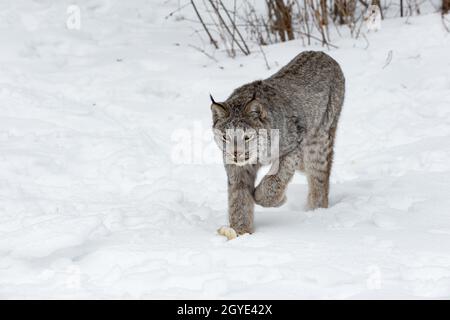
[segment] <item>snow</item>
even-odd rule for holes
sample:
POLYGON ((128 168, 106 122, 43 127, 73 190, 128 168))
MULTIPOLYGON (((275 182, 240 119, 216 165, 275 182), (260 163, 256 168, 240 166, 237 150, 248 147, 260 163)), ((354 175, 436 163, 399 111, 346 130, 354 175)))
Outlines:
POLYGON ((116 1, 96 0, 80 3, 80 29, 67 29, 68 7, 77 1, 10 1, 0 3, 0 140, 0 298, 410 298, 450 298, 450 58, 450 34, 445 32, 439 14, 383 20, 382 29, 357 39, 335 36, 333 43, 340 48, 328 50, 317 44, 305 49, 299 40, 264 48, 271 70, 266 69, 263 57, 256 47, 252 56, 231 58, 201 42, 191 23, 180 18, 190 14, 188 9, 163 18, 178 7, 178 1, 116 1), (255 208, 256 233, 228 241, 215 231, 227 222, 226 176, 212 140, 209 92, 219 101, 241 84, 269 76, 303 50, 325 50, 343 66, 348 91, 338 131, 329 209, 304 211, 307 190, 306 179, 298 173, 289 188, 287 205, 276 209, 255 208), (213 61, 191 45, 208 50, 219 62, 213 61))

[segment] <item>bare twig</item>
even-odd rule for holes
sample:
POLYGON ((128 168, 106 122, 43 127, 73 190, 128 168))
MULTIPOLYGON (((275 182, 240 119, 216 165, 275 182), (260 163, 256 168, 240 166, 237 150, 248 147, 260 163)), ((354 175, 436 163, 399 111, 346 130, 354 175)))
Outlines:
POLYGON ((356 34, 355 39, 358 39, 361 32, 362 27, 363 25, 364 19, 362 17, 363 14, 361 14, 361 17, 359 27, 357 30, 356 34))
POLYGON ((219 62, 216 58, 209 54, 204 50, 196 46, 189 44, 188 46, 202 53, 210 59, 213 60, 213 61, 218 63, 219 62))
POLYGON ((270 70, 270 66, 267 59, 266 55, 261 45, 261 44, 258 43, 258 44, 260 51, 261 52, 265 62, 267 70, 270 70))
POLYGON ((364 48, 365 50, 369 48, 370 44, 365 34, 362 34, 364 39, 365 39, 365 40, 367 44, 368 45, 364 48))
POLYGON ((393 55, 393 51, 391 49, 388 53, 388 55, 386 59, 386 61, 383 67, 381 68, 384 69, 391 63, 393 55))
POLYGON ((209 30, 205 24, 201 16, 198 11, 196 6, 193 0, 191 0, 191 3, 196 13, 196 14, 200 21, 202 25, 210 40, 211 44, 213 44, 216 49, 218 49, 219 48, 217 43, 212 36, 209 30))
POLYGON ((369 4, 368 6, 368 2, 367 4, 364 0, 359 0, 360 3, 366 8, 368 8, 369 4))
MULTIPOLYGON (((340 48, 339 47, 328 42, 324 43, 323 42, 323 39, 320 38, 312 35, 309 35, 311 38, 316 40, 322 42, 324 45, 335 48, 336 49, 340 48)), ((305 36, 309 34, 307 34, 303 32, 297 32, 305 36)))
POLYGON ((236 44, 239 48, 245 55, 249 55, 251 53, 244 48, 243 48, 239 42, 238 40, 233 37, 233 34, 225 22, 218 8, 214 3, 212 0, 209 0, 209 2, 214 10, 224 28, 232 38, 232 41, 235 41, 236 44))
MULTIPOLYGON (((234 32, 236 32, 241 40, 244 46, 248 56, 249 53, 250 55, 250 51, 246 43, 239 30, 236 26, 235 22, 231 17, 227 9, 221 0, 219 0, 219 3, 222 7, 231 23, 233 28, 233 32, 232 36, 235 40, 234 32)), ((236 39, 235 41, 237 42, 236 39)))
POLYGON ((189 6, 189 3, 186 3, 175 10, 171 12, 167 15, 166 14, 165 19, 167 19, 173 15, 174 14, 180 11, 186 7, 189 6))
POLYGON ((267 38, 270 44, 271 42, 272 44, 272 38, 271 40, 269 28, 267 24, 262 17, 261 19, 263 23, 264 28, 267 34, 267 38))
MULTIPOLYGON (((233 3, 233 16, 232 23, 234 27, 233 30, 233 37, 235 37, 235 33, 237 29, 235 26, 236 18, 236 0, 234 0, 233 3)), ((234 47, 232 42, 232 49, 234 52, 234 47)))
POLYGON ((442 15, 441 17, 442 23, 444 27, 445 30, 450 33, 450 29, 448 25, 446 24, 447 20, 445 17, 445 15, 442 15))
POLYGON ((304 14, 305 24, 307 36, 308 41, 308 45, 312 44, 311 43, 310 39, 311 39, 310 33, 309 18, 309 10, 307 4, 307 0, 304 0, 304 14))

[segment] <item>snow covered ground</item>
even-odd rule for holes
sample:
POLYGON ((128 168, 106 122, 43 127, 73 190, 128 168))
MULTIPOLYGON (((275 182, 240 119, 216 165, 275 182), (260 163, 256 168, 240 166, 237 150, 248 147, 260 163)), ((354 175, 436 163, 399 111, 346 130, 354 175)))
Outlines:
POLYGON ((79 1, 81 29, 67 29, 67 7, 77 1, 11 1, 0 1, 0 280, 0 298, 450 298, 450 34, 445 32, 439 14, 384 20, 381 31, 367 34, 367 39, 334 39, 339 49, 327 50, 318 45, 304 48, 299 40, 264 48, 272 70, 267 70, 261 53, 231 59, 216 51, 217 63, 189 45, 204 47, 189 22, 163 18, 178 7, 178 1, 79 1), (299 173, 289 188, 287 205, 276 209, 256 208, 256 233, 230 241, 216 234, 217 227, 226 224, 226 177, 210 131, 209 92, 218 100, 225 99, 235 86, 270 75, 304 49, 326 50, 341 64, 347 80, 347 95, 337 135, 336 155, 332 180, 330 209, 305 212, 306 180, 299 173))

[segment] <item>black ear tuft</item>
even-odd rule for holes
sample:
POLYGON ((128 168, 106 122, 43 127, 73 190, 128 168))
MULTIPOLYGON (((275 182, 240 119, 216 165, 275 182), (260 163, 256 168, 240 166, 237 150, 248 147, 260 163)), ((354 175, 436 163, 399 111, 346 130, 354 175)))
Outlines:
POLYGON ((213 116, 214 124, 220 118, 222 118, 228 116, 228 110, 226 106, 224 104, 216 102, 210 93, 211 105, 211 109, 213 116))
POLYGON ((217 104, 214 99, 212 95, 210 93, 210 97, 212 104, 217 104))

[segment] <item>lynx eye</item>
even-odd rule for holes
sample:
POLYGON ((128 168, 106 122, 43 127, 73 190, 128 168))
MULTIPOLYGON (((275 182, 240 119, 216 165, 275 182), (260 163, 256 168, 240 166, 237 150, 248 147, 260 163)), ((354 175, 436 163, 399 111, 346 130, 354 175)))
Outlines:
POLYGON ((222 139, 224 142, 228 142, 229 138, 228 140, 228 135, 224 134, 223 136, 222 134, 222 139))
POLYGON ((255 136, 254 134, 250 135, 245 135, 244 140, 247 142, 252 140, 256 137, 255 136))

